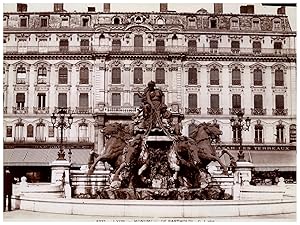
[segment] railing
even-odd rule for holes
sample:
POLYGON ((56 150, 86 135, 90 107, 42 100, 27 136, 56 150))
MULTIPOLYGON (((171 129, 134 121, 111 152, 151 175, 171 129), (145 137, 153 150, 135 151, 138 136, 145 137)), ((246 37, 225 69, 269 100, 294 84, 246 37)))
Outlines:
MULTIPOLYGON (((61 137, 57 137, 56 140, 59 144, 61 141, 61 137)), ((63 142, 67 142, 67 137, 63 137, 63 142)))
POLYGON ((284 139, 278 139, 277 137, 276 142, 278 144, 286 144, 286 139, 282 140, 284 139))
POLYGON ((223 113, 223 108, 207 108, 207 114, 214 115, 222 115, 223 113))
POLYGON ((76 107, 75 112, 75 113, 80 114, 91 114, 92 112, 92 107, 76 107))
POLYGON ((28 107, 12 107, 13 109, 13 113, 16 114, 27 114, 28 112, 28 107))
POLYGON ((229 108, 229 113, 232 115, 236 115, 240 112, 244 113, 245 112, 245 108, 229 108))
POLYGON ((70 114, 71 113, 73 113, 71 109, 71 107, 54 107, 54 113, 58 113, 58 111, 62 109, 66 111, 66 112, 70 114))
POLYGON ((135 53, 139 54, 141 53, 145 54, 149 53, 151 54, 155 53, 159 54, 174 53, 183 53, 193 55, 230 55, 234 54, 239 55, 255 55, 253 56, 262 55, 260 56, 269 55, 273 56, 276 55, 296 55, 296 49, 284 49, 262 48, 260 53, 252 48, 234 48, 226 47, 215 49, 216 48, 204 47, 190 48, 186 46, 167 46, 163 47, 149 46, 140 47, 128 46, 122 46, 117 48, 110 46, 60 46, 50 46, 41 48, 37 46, 29 46, 20 52, 17 46, 4 46, 4 54, 12 54, 23 53, 31 54, 29 53, 37 54, 41 53, 42 54, 52 54, 50 53, 56 54, 83 53, 125 53, 135 53))
POLYGON ((232 142, 235 143, 240 143, 241 138, 240 140, 240 138, 232 138, 232 142))
POLYGON ((25 142, 25 137, 14 137, 14 142, 22 143, 25 142))
POLYGON ((288 109, 272 109, 273 115, 278 116, 286 116, 288 113, 288 109))
POLYGON ((284 86, 284 81, 282 80, 275 80, 275 86, 284 86))
POLYGON ((35 142, 40 142, 38 143, 42 142, 46 142, 46 137, 36 137, 35 140, 35 142))
POLYGON ((251 115, 266 115, 266 109, 260 108, 251 108, 251 115))
POLYGON ((200 115, 201 113, 201 108, 185 108, 185 113, 188 114, 195 114, 200 115))
POLYGON ((37 80, 37 84, 46 84, 47 82, 47 78, 45 77, 38 77, 37 80))
POLYGON ((256 144, 260 144, 264 143, 264 139, 260 138, 254 138, 254 143, 256 144))
POLYGON ((36 114, 48 114, 49 112, 49 107, 33 107, 33 112, 36 114))
POLYGON ((232 85, 241 85, 241 80, 232 80, 232 85))
POLYGON ((16 84, 25 84, 26 82, 26 78, 16 78, 16 84))
POLYGON ((140 107, 130 106, 108 106, 104 108, 104 111, 108 113, 134 113, 138 111, 136 110, 140 107))
POLYGON ((89 137, 78 137, 78 142, 82 143, 86 143, 89 142, 89 137))

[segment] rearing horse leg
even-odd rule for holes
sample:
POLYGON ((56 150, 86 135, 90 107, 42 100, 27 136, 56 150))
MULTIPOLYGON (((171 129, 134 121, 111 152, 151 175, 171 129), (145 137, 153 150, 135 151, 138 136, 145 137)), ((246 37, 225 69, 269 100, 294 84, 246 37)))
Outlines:
POLYGON ((93 173, 98 162, 104 160, 102 159, 106 159, 109 155, 107 154, 105 154, 101 156, 98 156, 94 162, 90 167, 88 171, 88 175, 91 175, 93 173))

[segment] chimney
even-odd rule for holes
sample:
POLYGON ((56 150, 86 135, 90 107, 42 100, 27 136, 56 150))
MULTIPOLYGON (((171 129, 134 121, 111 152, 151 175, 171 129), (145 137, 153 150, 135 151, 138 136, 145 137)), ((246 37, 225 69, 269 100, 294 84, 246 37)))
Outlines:
POLYGON ((277 9, 277 14, 281 14, 285 15, 285 6, 283 6, 277 9))
POLYGON ((88 12, 95 12, 96 11, 95 7, 88 7, 88 12))
POLYGON ((160 3, 160 12, 168 12, 168 3, 160 3))
POLYGON ((214 13, 217 14, 222 14, 223 12, 223 3, 214 3, 214 13))
POLYGON ((240 13, 243 14, 254 14, 254 5, 249 5, 245 6, 240 6, 240 13))
POLYGON ((17 3, 17 12, 27 12, 27 4, 17 3))
POLYGON ((64 11, 63 7, 63 3, 54 3, 54 12, 63 12, 64 11))
POLYGON ((109 13, 110 11, 110 3, 103 3, 103 10, 105 13, 109 13))

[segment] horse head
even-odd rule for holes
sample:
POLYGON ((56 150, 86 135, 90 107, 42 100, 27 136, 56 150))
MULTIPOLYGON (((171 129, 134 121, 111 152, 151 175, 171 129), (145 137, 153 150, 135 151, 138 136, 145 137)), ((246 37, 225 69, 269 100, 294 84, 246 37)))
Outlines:
POLYGON ((104 136, 109 137, 115 135, 119 133, 121 129, 121 124, 117 123, 109 123, 111 124, 107 124, 102 130, 102 131, 104 135, 104 136))
POLYGON ((205 123, 206 122, 199 124, 196 128, 192 133, 190 137, 196 141, 198 143, 204 140, 211 139, 211 138, 214 139, 219 138, 219 135, 222 135, 222 132, 215 124, 205 123))

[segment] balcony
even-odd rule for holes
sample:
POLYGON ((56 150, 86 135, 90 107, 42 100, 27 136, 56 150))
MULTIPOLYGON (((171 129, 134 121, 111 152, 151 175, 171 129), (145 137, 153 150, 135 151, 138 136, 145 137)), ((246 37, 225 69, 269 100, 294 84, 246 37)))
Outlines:
POLYGON ((285 140, 281 139, 278 139, 277 137, 276 142, 276 144, 286 144, 286 140, 284 139, 285 140))
POLYGON ((36 137, 35 140, 35 142, 39 143, 44 142, 46 142, 46 137, 36 137))
POLYGON ((16 78, 16 84, 26 84, 26 78, 16 78))
POLYGON ((214 115, 222 115, 223 113, 223 108, 207 108, 207 114, 214 115))
POLYGON ((232 138, 232 143, 240 143, 240 138, 232 138))
POLYGON ((14 142, 19 143, 24 143, 25 141, 25 137, 14 137, 14 142))
POLYGON ((77 114, 91 114, 92 112, 92 107, 76 107, 75 112, 77 114))
POLYGON ((201 113, 201 108, 185 108, 185 114, 189 114, 200 115, 201 113))
POLYGON ((38 77, 37 80, 37 84, 46 84, 47 82, 47 78, 45 77, 38 77))
POLYGON ((104 108, 104 111, 108 113, 136 113, 138 108, 140 107, 130 106, 108 106, 104 108))
POLYGON ((264 143, 264 139, 260 138, 254 138, 254 143, 257 144, 263 144, 264 143))
POLYGON ((78 142, 81 143, 88 143, 89 141, 89 137, 78 137, 78 142))
POLYGON ((273 115, 276 116, 286 116, 288 113, 288 109, 272 109, 273 115))
POLYGON ((16 114, 28 114, 28 107, 12 107, 13 109, 13 113, 16 114))
MULTIPOLYGON (((59 144, 61 142, 61 138, 59 137, 57 137, 56 140, 59 144)), ((67 142, 67 137, 63 137, 63 142, 67 142)))
POLYGON ((260 108, 251 108, 251 115, 266 115, 266 109, 260 108))
MULTIPOLYGON (((117 48, 110 46, 49 46, 41 49, 37 46, 29 46, 20 53, 17 46, 4 46, 4 54, 69 54, 77 54, 84 53, 88 54, 95 53, 101 53, 124 54, 162 54, 177 53, 181 53, 189 55, 229 55, 236 54, 234 55, 254 56, 258 56, 257 52, 252 49, 254 48, 233 48, 227 47, 215 49, 213 50, 209 47, 196 47, 190 48, 186 46, 167 46, 163 47, 149 46, 140 47, 128 46, 122 46, 117 48)), ((293 49, 284 49, 262 48, 259 56, 268 56, 281 55, 285 56, 287 55, 291 55, 295 56, 297 50, 293 49)))
POLYGON ((246 108, 229 108, 229 113, 232 115, 236 115, 240 112, 242 112, 244 115, 245 109, 246 108))
POLYGON ((33 107, 33 112, 36 114, 48 114, 49 112, 49 107, 33 107))

